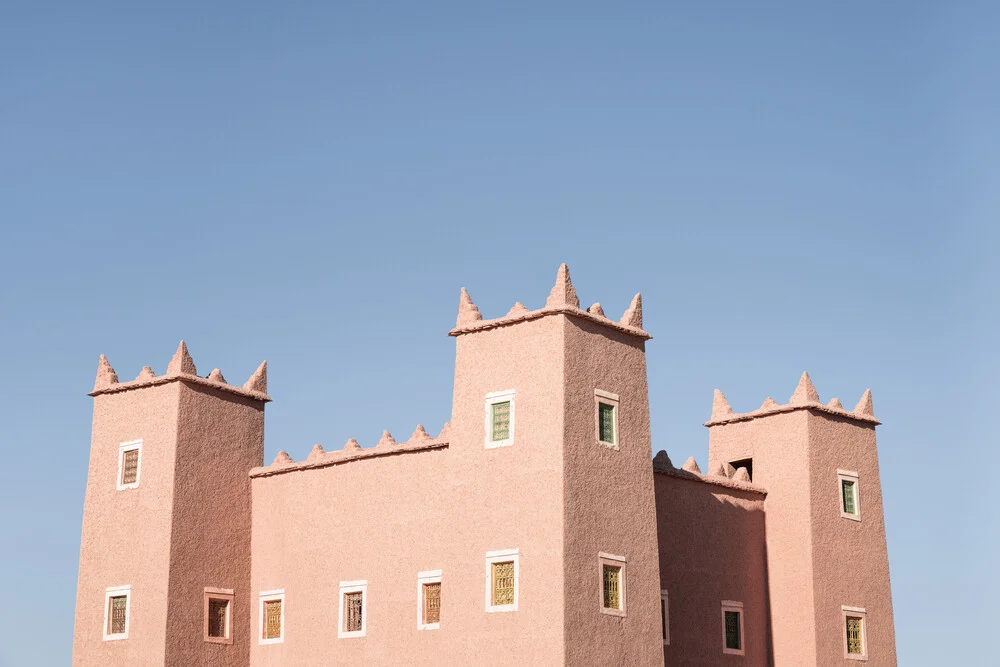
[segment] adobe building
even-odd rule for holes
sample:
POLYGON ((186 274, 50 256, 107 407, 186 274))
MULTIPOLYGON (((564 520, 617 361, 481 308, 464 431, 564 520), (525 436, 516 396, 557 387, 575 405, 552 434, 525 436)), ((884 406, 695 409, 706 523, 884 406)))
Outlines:
POLYGON ((564 264, 543 308, 531 311, 518 302, 505 316, 486 321, 463 289, 455 328, 456 360, 451 419, 436 437, 419 427, 401 443, 385 432, 375 447, 362 448, 354 439, 335 452, 316 445, 304 461, 294 461, 282 450, 271 465, 263 466, 266 362, 241 386, 228 384, 218 369, 201 378, 183 342, 162 376, 145 367, 135 380, 121 383, 103 355, 95 384, 92 448, 84 508, 73 658, 74 665, 665 665, 896 665, 893 617, 871 394, 849 412, 835 399, 823 404, 805 373, 787 405, 767 399, 759 410, 737 415, 717 391, 710 418, 707 475, 690 459, 678 470, 663 451, 652 457, 641 298, 637 295, 619 322, 606 317, 599 303, 583 311, 564 264))

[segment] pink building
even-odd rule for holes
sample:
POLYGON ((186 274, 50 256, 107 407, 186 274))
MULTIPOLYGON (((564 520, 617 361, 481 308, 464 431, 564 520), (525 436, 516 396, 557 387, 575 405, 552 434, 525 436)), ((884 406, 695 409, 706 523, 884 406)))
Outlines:
POLYGON ((436 437, 419 427, 403 442, 385 432, 376 446, 363 449, 352 439, 341 450, 326 451, 319 445, 300 463, 281 451, 270 466, 262 466, 266 364, 241 386, 229 385, 217 369, 201 378, 183 342, 162 376, 145 367, 134 381, 121 383, 103 355, 96 380, 92 446, 83 522, 73 661, 78 665, 570 664, 575 665, 773 665, 896 664, 892 608, 871 396, 867 391, 852 412, 834 399, 823 405, 805 373, 787 405, 767 399, 759 410, 736 415, 717 391, 709 423, 708 475, 691 458, 678 470, 663 451, 652 457, 641 298, 637 295, 619 322, 606 317, 599 303, 583 311, 564 264, 543 308, 531 311, 517 302, 505 316, 485 321, 463 289, 455 328, 456 364, 451 419, 436 437))

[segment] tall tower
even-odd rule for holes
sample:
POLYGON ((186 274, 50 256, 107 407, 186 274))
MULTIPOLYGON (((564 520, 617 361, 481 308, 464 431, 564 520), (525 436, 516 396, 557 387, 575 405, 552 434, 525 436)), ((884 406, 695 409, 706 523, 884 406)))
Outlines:
POLYGON ((264 404, 270 400, 266 393, 266 361, 242 387, 228 385, 217 368, 206 379, 198 375, 183 340, 163 376, 157 376, 146 366, 134 381, 122 383, 102 354, 95 386, 91 453, 84 508, 73 651, 73 665, 129 665, 178 664, 247 665, 249 660, 251 503, 249 469, 262 464, 264 404))
POLYGON ((779 405, 769 397, 757 411, 735 415, 721 392, 716 391, 710 422, 709 469, 729 463, 750 470, 753 483, 766 488, 766 541, 773 664, 843 665, 845 658, 866 657, 869 665, 896 665, 894 629, 886 541, 875 434, 876 424, 869 390, 852 412, 844 409, 836 397, 824 405, 805 372, 787 405, 779 405))

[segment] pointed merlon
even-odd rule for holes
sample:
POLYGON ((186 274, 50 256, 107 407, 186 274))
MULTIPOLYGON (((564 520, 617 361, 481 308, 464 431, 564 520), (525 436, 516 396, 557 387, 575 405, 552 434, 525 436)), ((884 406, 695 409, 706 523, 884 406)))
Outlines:
POLYGON ((273 465, 284 465, 294 463, 294 461, 285 450, 280 450, 277 455, 272 464, 273 465))
POLYGON ((853 411, 854 414, 869 416, 874 417, 872 396, 870 388, 864 392, 864 393, 853 411))
POLYGON ((621 319, 619 323, 626 326, 642 329, 643 325, 642 308, 642 301, 641 294, 637 293, 633 298, 629 307, 621 319))
POLYGON ((556 281, 546 302, 546 308, 574 307, 579 309, 580 303, 571 281, 568 267, 564 262, 558 269, 556 281))
POLYGON ((343 451, 347 452, 351 452, 360 451, 362 448, 358 441, 354 438, 350 438, 344 446, 343 451))
POLYGON ((725 473, 727 477, 732 478, 735 473, 736 473, 736 469, 730 463, 724 463, 723 466, 725 473))
POLYGON ((171 375, 184 374, 193 375, 197 374, 196 368, 192 358, 184 341, 181 340, 176 352, 168 365, 166 374, 171 375))
POLYGON ((378 447, 391 446, 395 445, 397 443, 388 430, 384 430, 382 435, 376 446, 378 447))
POLYGON ((98 391, 118 383, 118 379, 117 375, 104 354, 101 354, 99 358, 99 365, 97 374, 95 380, 94 391, 98 391))
POLYGON ((701 474, 701 471, 694 457, 692 456, 687 459, 683 465, 681 469, 689 472, 701 474))
POLYGON ((267 393, 267 362, 265 359, 259 366, 247 381, 243 384, 242 388, 247 391, 253 391, 265 394, 267 393))
POLYGON ((759 409, 762 410, 771 410, 780 406, 775 402, 773 398, 767 397, 759 409))
POLYGON ((673 469, 674 467, 669 457, 669 456, 665 450, 660 450, 653 459, 654 464, 659 465, 657 466, 673 469))
POLYGON ((521 302, 516 302, 504 317, 514 317, 530 312, 521 302))
POLYGON ((790 405, 800 405, 810 403, 819 403, 819 396, 807 372, 803 372, 799 382, 789 402, 790 405))
POLYGON ((322 458, 325 453, 324 449, 321 444, 315 444, 307 458, 307 461, 314 461, 322 458))
POLYGON ((137 377, 135 381, 146 381, 150 380, 155 379, 156 376, 150 366, 144 366, 137 377))
POLYGON ((422 424, 418 424, 415 430, 411 436, 408 442, 418 442, 427 441, 431 439, 422 424))
POLYGON ((712 471, 711 475, 718 477, 728 478, 729 476, 726 471, 725 467, 722 463, 718 463, 712 471))
POLYGON ((737 469, 731 479, 735 481, 747 483, 752 483, 748 472, 745 467, 741 467, 737 469))
POLYGON ((211 372, 207 378, 210 382, 211 381, 223 384, 227 384, 225 379, 222 374, 220 369, 216 368, 211 372))
POLYGON ((842 404, 838 398, 834 397, 827 405, 827 407, 840 410, 844 409, 842 404))
POLYGON ((474 304, 467 290, 463 286, 460 293, 460 301, 456 325, 457 327, 461 327, 483 319, 478 307, 474 304))
POLYGON ((602 318, 606 317, 602 305, 598 302, 596 302, 587 309, 587 312, 591 314, 602 318))
POLYGON ((732 409, 723 393, 719 389, 714 390, 711 418, 713 420, 723 419, 733 414, 732 409))
POLYGON ((440 440, 445 439, 448 435, 450 429, 451 423, 449 419, 443 426, 437 437, 440 440))

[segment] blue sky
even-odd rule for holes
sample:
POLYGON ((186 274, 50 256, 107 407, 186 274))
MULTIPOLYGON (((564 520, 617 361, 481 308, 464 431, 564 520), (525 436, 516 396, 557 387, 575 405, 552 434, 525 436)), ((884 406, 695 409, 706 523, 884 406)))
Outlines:
POLYGON ((993 630, 984 608, 998 597, 997 443, 998 231, 1000 152, 997 10, 987 4, 843 3, 823 9, 799 3, 415 3, 9 3, 0 13, 0 345, 6 354, 0 390, 1 502, 6 510, 0 581, 9 604, 0 605, 0 664, 63 665, 69 660, 94 377, 98 354, 105 353, 124 380, 148 364, 162 374, 180 338, 185 338, 202 373, 219 366, 231 382, 242 382, 264 357, 269 360, 266 459, 282 448, 301 459, 316 441, 335 449, 351 436, 372 446, 384 427, 405 438, 419 421, 435 433, 449 416, 453 365, 452 327, 461 285, 467 287, 486 317, 503 315, 515 300, 541 307, 561 261, 569 262, 580 297, 618 318, 636 290, 644 297, 654 448, 705 461, 712 388, 723 388, 737 412, 755 409, 768 394, 784 402, 806 368, 825 401, 836 395, 850 408, 868 386, 874 392, 900 664, 983 664, 993 630))

